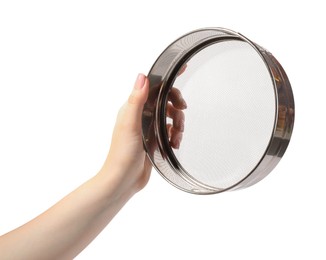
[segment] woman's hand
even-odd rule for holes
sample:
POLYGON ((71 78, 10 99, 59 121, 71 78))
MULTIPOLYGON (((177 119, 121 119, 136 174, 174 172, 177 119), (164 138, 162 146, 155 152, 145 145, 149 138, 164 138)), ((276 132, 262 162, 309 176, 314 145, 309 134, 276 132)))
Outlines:
POLYGON ((101 175, 105 174, 116 175, 111 177, 122 187, 121 192, 126 192, 132 194, 142 189, 147 183, 149 179, 152 167, 144 149, 142 139, 142 126, 141 128, 143 106, 147 99, 149 90, 149 82, 145 75, 139 74, 137 78, 133 89, 126 103, 121 108, 118 114, 113 133, 110 150, 104 165, 99 174, 101 175))

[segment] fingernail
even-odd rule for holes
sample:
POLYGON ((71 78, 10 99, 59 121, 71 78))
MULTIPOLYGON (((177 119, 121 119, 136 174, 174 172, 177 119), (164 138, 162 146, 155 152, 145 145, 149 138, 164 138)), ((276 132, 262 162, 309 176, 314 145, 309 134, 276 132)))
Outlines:
POLYGON ((183 98, 182 101, 182 105, 185 110, 187 108, 187 104, 185 100, 183 98))
POLYGON ((145 82, 146 76, 143 74, 138 74, 134 87, 135 89, 139 89, 143 88, 144 84, 145 86, 145 82))

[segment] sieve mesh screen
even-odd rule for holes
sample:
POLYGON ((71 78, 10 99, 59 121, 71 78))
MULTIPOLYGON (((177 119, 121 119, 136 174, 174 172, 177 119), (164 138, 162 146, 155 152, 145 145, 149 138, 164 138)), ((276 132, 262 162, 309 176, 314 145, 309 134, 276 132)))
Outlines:
MULTIPOLYGON (((175 157, 188 174, 200 182, 213 187, 222 189, 230 187, 245 178, 257 165, 265 152, 273 132, 276 110, 276 101, 274 87, 270 74, 259 53, 246 42, 238 40, 230 40, 215 43, 203 49, 188 60, 186 70, 176 78, 173 87, 179 89, 188 106, 183 112, 185 116, 183 137, 179 149, 173 149, 175 157)), ((167 124, 172 123, 167 116, 167 124)))

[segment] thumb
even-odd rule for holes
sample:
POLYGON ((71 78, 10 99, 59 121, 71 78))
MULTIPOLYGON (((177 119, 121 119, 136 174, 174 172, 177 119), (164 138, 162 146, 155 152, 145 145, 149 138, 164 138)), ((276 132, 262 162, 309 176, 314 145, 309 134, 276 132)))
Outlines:
POLYGON ((130 130, 135 130, 137 131, 141 129, 141 119, 143 108, 144 105, 147 99, 149 90, 149 82, 146 76, 142 74, 138 74, 137 78, 132 91, 125 105, 124 109, 125 111, 124 116, 125 124, 128 124, 129 127, 133 129, 130 130))
POLYGON ((143 106, 147 99, 148 93, 148 81, 147 77, 143 74, 139 74, 137 77, 133 90, 129 97, 128 101, 128 105, 130 105, 134 107, 141 108, 142 111, 143 106))

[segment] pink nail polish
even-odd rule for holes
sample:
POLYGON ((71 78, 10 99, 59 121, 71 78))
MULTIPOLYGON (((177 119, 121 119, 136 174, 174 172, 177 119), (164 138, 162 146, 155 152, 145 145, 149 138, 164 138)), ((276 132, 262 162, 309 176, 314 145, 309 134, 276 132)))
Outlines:
POLYGON ((143 88, 143 87, 145 83, 146 76, 143 74, 138 74, 134 88, 136 89, 140 89, 143 88))

